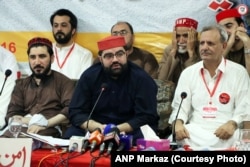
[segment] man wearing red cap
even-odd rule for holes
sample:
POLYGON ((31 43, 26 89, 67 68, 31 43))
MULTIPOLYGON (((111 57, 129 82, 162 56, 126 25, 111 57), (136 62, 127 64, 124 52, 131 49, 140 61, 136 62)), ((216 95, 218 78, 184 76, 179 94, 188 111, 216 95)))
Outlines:
POLYGON ((241 17, 241 14, 239 13, 237 8, 232 8, 234 9, 230 9, 219 12, 216 16, 216 19, 217 23, 225 27, 229 36, 227 47, 223 55, 226 58, 242 65, 247 69, 249 75, 250 73, 250 39, 247 33, 247 31, 244 25, 244 22, 241 17))
POLYGON ((158 78, 159 79, 165 81, 171 81, 177 84, 180 74, 182 70, 191 65, 199 61, 200 59, 198 52, 198 35, 197 31, 198 23, 197 21, 191 18, 180 18, 175 21, 175 24, 172 36, 172 44, 166 47, 161 61, 159 65, 158 78))
MULTIPOLYGON (((26 125, 22 130, 26 132, 35 133, 42 135, 52 136, 57 137, 61 137, 61 133, 58 126, 62 121, 67 120, 68 114, 68 107, 73 93, 74 87, 74 82, 70 79, 64 75, 58 72, 51 70, 51 64, 54 60, 52 45, 51 41, 45 38, 35 37, 28 42, 28 47, 27 51, 29 64, 32 74, 28 77, 17 81, 16 85, 14 88, 11 99, 6 116, 6 121, 11 117, 22 119, 22 123, 26 125)), ((4 136, 11 137, 7 130, 4 136)))
POLYGON ((73 135, 84 135, 87 130, 91 132, 97 128, 104 130, 107 124, 115 124, 120 131, 132 134, 135 142, 137 138, 143 138, 140 128, 143 125, 147 124, 156 131, 158 123, 158 115, 156 109, 157 100, 156 102, 157 86, 153 79, 140 67, 128 61, 128 56, 124 37, 120 36, 110 36, 99 41, 98 42, 98 47, 99 51, 98 53, 100 61, 89 68, 83 73, 76 87, 69 109, 69 117, 73 126, 68 129, 65 135, 65 138, 69 138, 73 135), (92 110, 94 112, 90 115, 92 110))

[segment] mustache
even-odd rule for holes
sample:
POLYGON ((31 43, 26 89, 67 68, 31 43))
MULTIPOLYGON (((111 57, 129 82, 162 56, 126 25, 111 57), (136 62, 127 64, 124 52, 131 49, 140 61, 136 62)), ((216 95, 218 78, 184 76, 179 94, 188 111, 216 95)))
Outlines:
POLYGON ((179 43, 176 45, 181 46, 187 46, 187 44, 183 44, 179 43))
POLYGON ((42 66, 38 65, 34 67, 34 69, 39 68, 44 68, 42 66))
POLYGON ((212 53, 208 50, 203 50, 199 53, 202 55, 203 54, 210 54, 212 53))
POLYGON ((62 32, 57 32, 56 35, 66 35, 62 32))
POLYGON ((115 62, 111 64, 111 66, 116 65, 118 65, 122 66, 122 64, 117 62, 115 62))

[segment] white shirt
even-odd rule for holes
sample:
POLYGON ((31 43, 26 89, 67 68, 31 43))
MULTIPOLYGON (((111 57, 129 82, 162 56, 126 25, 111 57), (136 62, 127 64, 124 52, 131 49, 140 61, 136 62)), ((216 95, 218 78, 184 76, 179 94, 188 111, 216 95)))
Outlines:
POLYGON ((0 96, 0 129, 2 129, 5 124, 5 118, 7 111, 8 106, 11 98, 11 94, 13 90, 15 85, 15 81, 12 79, 6 79, 6 81, 4 86, 3 88, 4 81, 5 79, 5 74, 1 72, 0 73, 0 87, 1 85, 0 92, 2 88, 3 87, 2 93, 0 96))
POLYGON ((68 77, 72 79, 79 79, 81 75, 86 69, 92 65, 93 61, 93 57, 92 53, 88 50, 82 47, 76 43, 74 43, 71 45, 66 47, 60 48, 56 47, 56 45, 57 44, 53 43, 53 49, 55 58, 53 63, 52 64, 51 68, 54 70, 62 73, 68 77))
POLYGON ((181 100, 180 96, 182 92, 187 92, 187 97, 183 101, 178 117, 178 119, 183 119, 186 128, 190 127, 189 131, 190 132, 190 139, 187 144, 203 147, 219 147, 217 146, 227 147, 231 145, 234 141, 238 139, 237 133, 235 133, 234 140, 230 142, 224 142, 228 145, 221 144, 223 145, 217 144, 224 141, 220 140, 213 134, 217 128, 228 121, 233 120, 239 125, 242 121, 245 116, 245 112, 246 104, 244 100, 247 94, 247 91, 249 87, 249 77, 246 69, 242 66, 231 61, 227 60, 223 58, 219 66, 216 71, 216 75, 212 78, 210 77, 209 72, 205 69, 203 65, 203 60, 185 69, 182 73, 179 79, 174 98, 172 103, 173 111, 168 122, 171 123, 175 120, 176 116, 181 100), (203 107, 208 106, 211 100, 213 106, 217 107, 216 118, 204 118, 203 107), (215 83, 221 70, 222 75, 214 94, 210 99, 210 95, 202 78, 201 69, 203 69, 204 73, 205 80, 211 92, 216 84, 215 83), (222 104, 220 101, 220 96, 224 93, 228 94, 230 98, 226 104, 222 104), (208 141, 208 136, 211 137, 212 141, 208 141), (198 128, 193 128, 194 126, 198 128))
POLYGON ((5 75, 5 71, 8 69, 9 69, 13 72, 12 73, 9 77, 10 78, 15 79, 13 80, 17 79, 17 75, 19 71, 18 63, 17 62, 16 58, 14 54, 8 50, 2 47, 0 47, 0 71, 4 73, 5 75))

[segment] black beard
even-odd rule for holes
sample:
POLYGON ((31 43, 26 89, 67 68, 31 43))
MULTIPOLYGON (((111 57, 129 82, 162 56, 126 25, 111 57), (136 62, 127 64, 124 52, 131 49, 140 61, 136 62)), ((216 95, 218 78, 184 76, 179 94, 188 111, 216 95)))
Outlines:
POLYGON ((32 74, 33 76, 39 79, 41 79, 45 78, 50 71, 51 69, 51 62, 48 67, 45 69, 43 73, 36 74, 34 70, 32 69, 31 68, 32 74))
POLYGON ((67 34, 62 33, 64 32, 58 32, 55 34, 53 34, 54 38, 58 44, 66 44, 70 41, 72 37, 71 33, 73 32, 71 31, 67 34))
POLYGON ((121 70, 119 72, 115 72, 115 71, 110 68, 112 67, 104 67, 104 69, 105 73, 111 76, 112 77, 118 77, 124 73, 127 69, 128 67, 127 68, 127 63, 125 64, 121 64, 119 63, 117 64, 121 65, 121 70))

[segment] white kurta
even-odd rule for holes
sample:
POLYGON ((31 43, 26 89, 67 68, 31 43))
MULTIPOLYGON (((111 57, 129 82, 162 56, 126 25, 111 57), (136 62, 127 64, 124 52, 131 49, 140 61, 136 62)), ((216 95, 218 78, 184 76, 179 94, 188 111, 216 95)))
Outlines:
POLYGON ((53 49, 55 57, 54 61, 52 64, 51 68, 54 70, 62 73, 71 79, 79 79, 81 75, 86 69, 92 65, 93 61, 93 54, 88 50, 84 48, 76 43, 73 43, 72 45, 65 47, 61 48, 57 48, 55 45, 55 43, 53 43, 53 49), (73 49, 71 48, 74 47, 73 49))
POLYGON ((12 71, 12 74, 8 77, 15 80, 16 78, 17 80, 17 75, 19 71, 19 69, 17 61, 15 55, 11 52, 2 47, 0 47, 0 72, 1 70, 4 74, 6 70, 9 69, 12 71))
MULTIPOLYGON (((13 90, 15 85, 15 81, 12 79, 7 79, 4 86, 2 93, 0 97, 0 129, 2 129, 5 124, 5 118, 7 111, 8 106, 11 98, 11 94, 13 90)), ((1 90, 5 79, 5 74, 1 72, 0 73, 0 84, 1 88, 0 88, 1 90)))
POLYGON ((237 130, 232 137, 227 141, 217 138, 214 134, 217 128, 230 120, 234 121, 239 125, 245 116, 246 103, 245 100, 249 86, 249 77, 246 69, 242 66, 231 61, 223 59, 216 71, 216 75, 212 78, 210 76, 208 71, 203 67, 203 61, 197 63, 185 69, 181 75, 176 89, 174 99, 172 103, 173 111, 168 122, 171 123, 175 120, 177 111, 179 107, 181 100, 180 96, 182 92, 187 92, 187 97, 183 101, 178 117, 178 118, 183 120, 190 134, 190 139, 186 139, 182 142, 191 146, 192 147, 215 148, 221 147, 223 148, 230 147, 239 138, 237 130), (211 100, 212 105, 217 107, 217 111, 214 118, 205 118, 204 116, 203 107, 208 106, 211 100), (214 94, 211 99, 206 85, 207 84, 211 92, 214 87, 220 71, 223 73, 214 94), (230 96, 229 100, 224 105, 221 98, 224 93, 230 96), (204 69, 205 84, 202 78, 201 69, 204 69))

